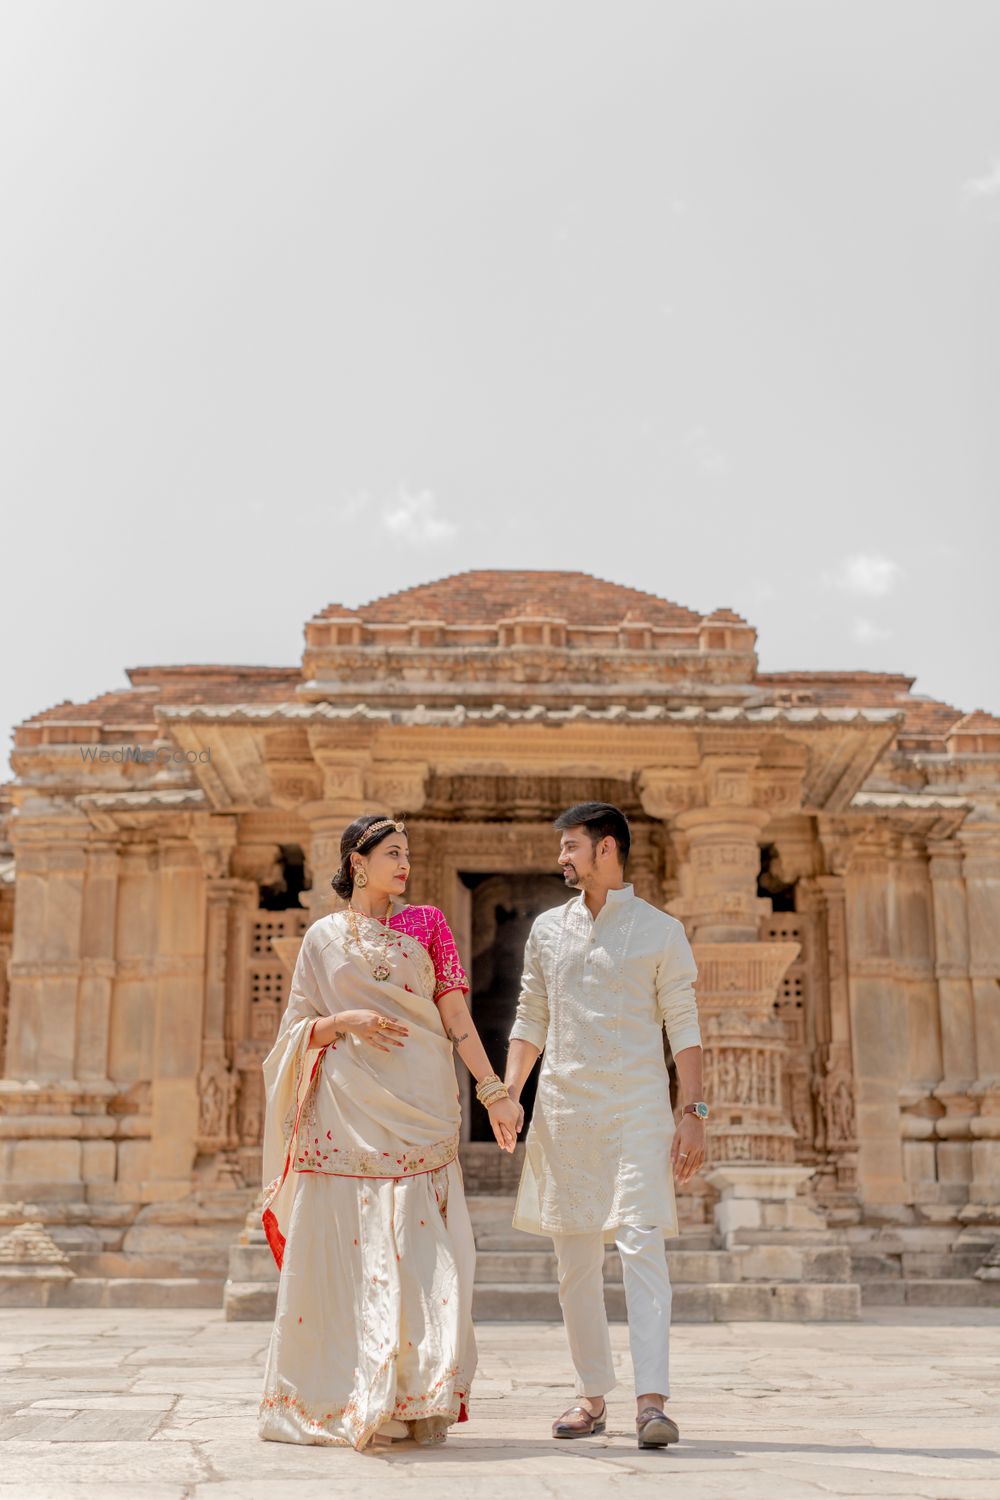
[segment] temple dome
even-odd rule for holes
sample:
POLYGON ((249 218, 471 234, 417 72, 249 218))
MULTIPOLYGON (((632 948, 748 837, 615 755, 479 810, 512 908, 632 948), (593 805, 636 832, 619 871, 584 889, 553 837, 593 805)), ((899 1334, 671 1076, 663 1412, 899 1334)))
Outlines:
MULTIPOLYGON (((408 623, 420 620, 434 620, 450 625, 491 624, 512 618, 555 618, 576 626, 616 625, 627 619, 660 626, 695 627, 704 616, 693 610, 642 590, 611 582, 581 571, 541 570, 470 570, 380 597, 351 610, 333 603, 318 614, 317 619, 352 617, 367 623, 408 623)), ((727 611, 728 620, 740 619, 727 611)))

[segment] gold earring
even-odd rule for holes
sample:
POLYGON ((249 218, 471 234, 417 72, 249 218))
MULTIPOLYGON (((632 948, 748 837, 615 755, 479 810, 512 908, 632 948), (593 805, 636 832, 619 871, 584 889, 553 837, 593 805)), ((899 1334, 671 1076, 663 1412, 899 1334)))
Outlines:
POLYGON ((368 883, 368 877, 364 866, 358 866, 354 873, 354 885, 360 888, 364 888, 368 883))

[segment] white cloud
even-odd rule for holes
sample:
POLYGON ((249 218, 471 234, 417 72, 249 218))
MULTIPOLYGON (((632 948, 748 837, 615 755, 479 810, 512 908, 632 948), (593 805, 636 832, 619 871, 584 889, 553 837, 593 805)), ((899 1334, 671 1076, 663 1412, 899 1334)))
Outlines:
POLYGON ((990 171, 982 176, 969 179, 962 186, 962 195, 965 200, 989 199, 1000 195, 1000 159, 994 163, 990 171))
POLYGON ((824 574, 824 581, 828 587, 834 587, 856 594, 869 597, 883 597, 890 594, 902 570, 896 561, 880 556, 871 554, 857 554, 844 559, 835 572, 824 574))
POLYGON ((854 622, 852 632, 853 638, 856 642, 864 644, 882 641, 889 639, 891 635, 891 631, 865 618, 858 617, 854 622))
POLYGON ((396 503, 383 511, 382 518, 384 528, 392 538, 420 547, 451 539, 458 531, 456 524, 438 513, 438 501, 430 489, 412 493, 401 487, 396 503))
POLYGON ((714 444, 706 427, 699 425, 690 431, 684 439, 683 444, 697 470, 706 476, 718 477, 727 473, 729 469, 729 463, 725 454, 714 444))

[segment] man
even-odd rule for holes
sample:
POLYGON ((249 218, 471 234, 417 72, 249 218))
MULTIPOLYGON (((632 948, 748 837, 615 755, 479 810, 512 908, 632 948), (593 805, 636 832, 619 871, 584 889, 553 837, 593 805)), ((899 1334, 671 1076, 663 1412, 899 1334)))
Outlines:
POLYGON ((605 1431, 605 1394, 616 1384, 604 1301, 603 1268, 606 1241, 615 1240, 621 1255, 636 1395, 636 1426, 640 1448, 677 1442, 679 1430, 663 1409, 669 1394, 668 1358, 671 1293, 663 1236, 678 1233, 671 1170, 679 1183, 688 1182, 704 1162, 707 1107, 702 1100, 702 1050, 693 987, 697 969, 681 922, 639 898, 624 878, 631 837, 625 814, 607 803, 581 803, 567 810, 554 823, 561 836, 559 859, 567 886, 580 892, 577 898, 536 918, 526 945, 524 974, 508 1057, 506 1085, 516 1101, 538 1056, 544 1054, 513 1222, 517 1229, 551 1235, 558 1263, 559 1294, 579 1400, 553 1424, 553 1437, 575 1438, 605 1431), (662 1040, 664 1026, 675 1057, 684 1111, 675 1133, 662 1040))

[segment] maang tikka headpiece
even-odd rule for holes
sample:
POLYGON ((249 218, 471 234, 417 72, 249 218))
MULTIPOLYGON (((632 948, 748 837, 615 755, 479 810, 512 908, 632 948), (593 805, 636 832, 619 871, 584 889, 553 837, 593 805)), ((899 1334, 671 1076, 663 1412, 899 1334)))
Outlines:
POLYGON ((406 832, 404 821, 386 818, 370 826, 364 833, 355 847, 359 853, 372 836, 384 834, 391 830, 401 833, 406 832))

